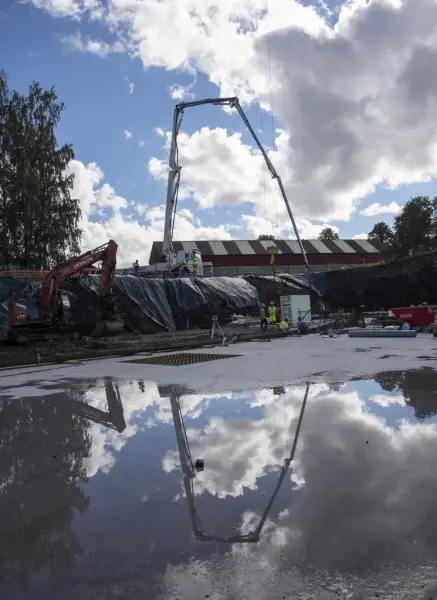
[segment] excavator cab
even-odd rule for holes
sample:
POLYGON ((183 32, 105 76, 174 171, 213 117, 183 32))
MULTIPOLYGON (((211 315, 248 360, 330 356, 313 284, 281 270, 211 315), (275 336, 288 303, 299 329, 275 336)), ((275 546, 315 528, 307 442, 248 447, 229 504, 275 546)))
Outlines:
POLYGON ((26 299, 19 299, 13 298, 9 300, 8 309, 8 323, 10 327, 14 327, 39 322, 42 320, 38 306, 30 300, 26 299))

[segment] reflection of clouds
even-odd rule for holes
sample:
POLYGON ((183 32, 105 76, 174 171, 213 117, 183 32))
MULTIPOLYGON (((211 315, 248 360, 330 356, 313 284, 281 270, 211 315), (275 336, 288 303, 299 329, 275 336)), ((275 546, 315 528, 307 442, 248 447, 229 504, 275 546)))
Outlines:
MULTIPOLYGON (((185 420, 192 419, 198 419, 201 415, 209 406, 211 401, 221 398, 230 398, 234 395, 231 393, 222 393, 218 394, 185 394, 181 399, 181 410, 185 420)), ((147 421, 147 427, 153 427, 162 424, 172 424, 173 420, 170 401, 168 396, 162 396, 155 399, 155 411, 147 421)))
MULTIPOLYGON (((128 439, 134 436, 143 426, 135 422, 140 413, 155 403, 160 398, 156 383, 146 382, 139 389, 138 382, 126 382, 117 382, 123 406, 124 418, 127 426, 125 430, 120 433, 97 423, 91 423, 89 430, 92 444, 90 456, 83 463, 89 478, 99 472, 108 473, 115 463, 116 455, 123 447, 128 439)), ((103 411, 107 411, 107 399, 104 385, 87 391, 84 395, 84 401, 94 407, 103 411)))
MULTIPOLYGON (((412 581, 418 588, 416 598, 421 596, 420 582, 426 582, 427 572, 421 566, 437 559, 437 533, 434 526, 437 519, 437 478, 435 464, 437 453, 437 425, 403 422, 398 429, 387 426, 381 417, 367 412, 365 403, 356 392, 348 393, 319 391, 309 399, 294 464, 294 476, 305 483, 293 495, 292 503, 280 511, 280 518, 276 520, 274 508, 267 521, 259 544, 234 545, 222 556, 206 560, 201 566, 192 562, 184 566, 168 567, 165 577, 168 598, 176 589, 180 598, 197 600, 214 590, 223 591, 223 597, 254 598, 275 598, 284 593, 300 598, 331 598, 334 592, 345 598, 369 596, 369 591, 395 590, 399 598, 405 598, 412 581)), ((194 440, 192 445, 193 457, 203 451, 206 466, 200 488, 223 495, 240 493, 242 485, 256 485, 256 473, 261 476, 273 455, 272 404, 265 405, 264 435, 256 424, 227 423, 215 418, 194 440), (229 453, 233 437, 237 464, 229 453), (217 470, 221 467, 222 472, 232 471, 229 479, 217 470), (239 476, 245 481, 233 483, 231 478, 239 476)), ((296 391, 286 391, 293 421, 289 431, 295 431, 300 396, 296 391)), ((242 517, 241 533, 248 532, 259 521, 260 515, 247 512, 242 517)), ((289 429, 281 422, 282 432, 289 429)))
MULTIPOLYGON (((168 397, 161 396, 156 383, 150 382, 142 382, 140 387, 137 382, 123 381, 116 380, 123 406, 124 418, 127 425, 126 429, 120 433, 95 423, 91 423, 89 430, 92 441, 92 447, 90 456, 85 462, 86 473, 90 477, 100 471, 107 474, 116 462, 116 453, 122 449, 128 439, 132 437, 140 430, 166 424, 173 423, 170 401, 168 397), (149 408, 154 408, 152 412, 145 422, 138 424, 138 416, 149 408)), ((231 397, 233 394, 188 394, 183 396, 182 406, 184 419, 197 419, 208 406, 210 401, 216 398, 231 397)), ((107 404, 105 389, 103 386, 86 391, 84 395, 84 401, 101 410, 106 410, 107 404)))
MULTIPOLYGON (((203 430, 186 429, 192 457, 204 458, 206 467, 204 471, 198 474, 194 481, 194 492, 198 495, 206 491, 220 498, 242 495, 245 488, 252 490, 257 489, 257 480, 272 470, 277 470, 284 458, 290 454, 295 431, 296 423, 290 428, 290 421, 300 410, 304 392, 301 388, 285 389, 285 393, 280 396, 274 395, 273 390, 257 390, 252 393, 249 406, 256 407, 264 406, 264 417, 259 419, 253 419, 251 413, 245 418, 226 419, 219 417, 210 418, 203 430)), ((181 468, 178 451, 168 451, 163 460, 163 469, 167 472, 181 468)), ((315 397, 324 388, 320 387, 310 391, 310 396, 315 397)))
POLYGON ((386 394, 375 394, 370 397, 369 400, 374 403, 378 404, 380 406, 385 408, 390 406, 396 404, 403 406, 405 406, 405 400, 402 395, 386 394))

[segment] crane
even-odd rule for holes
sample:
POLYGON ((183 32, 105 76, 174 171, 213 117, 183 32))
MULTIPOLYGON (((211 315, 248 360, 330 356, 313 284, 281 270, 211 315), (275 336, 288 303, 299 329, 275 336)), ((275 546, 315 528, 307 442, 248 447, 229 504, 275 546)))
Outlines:
POLYGON ((306 386, 292 447, 289 456, 285 458, 275 487, 268 503, 255 529, 246 534, 240 534, 228 536, 223 536, 212 534, 205 534, 194 504, 194 492, 193 481, 196 476, 196 471, 203 470, 203 461, 197 461, 193 463, 187 437, 180 404, 181 396, 188 391, 178 385, 160 386, 159 390, 161 396, 169 396, 183 478, 183 482, 193 534, 196 539, 203 542, 211 541, 229 543, 243 543, 248 542, 255 543, 259 541, 265 523, 285 477, 294 458, 307 402, 310 385, 309 382, 306 386))
POLYGON ((117 319, 112 294, 116 267, 117 243, 111 239, 107 243, 57 265, 46 275, 42 282, 40 296, 37 304, 25 299, 11 299, 8 308, 8 322, 11 329, 22 329, 30 326, 39 331, 44 327, 53 328, 57 326, 61 328, 65 326, 70 329, 65 321, 64 307, 65 299, 61 296, 59 288, 61 282, 70 277, 101 261, 100 286, 99 296, 102 309, 104 324, 100 322, 98 328, 100 333, 105 329, 114 334, 122 329, 123 323, 117 319))
POLYGON ((240 104, 238 97, 229 97, 225 98, 210 98, 176 104, 174 112, 169 158, 169 167, 165 219, 164 223, 163 254, 167 262, 167 266, 170 270, 176 268, 185 260, 196 259, 198 263, 198 273, 202 275, 202 260, 198 250, 191 250, 176 252, 173 246, 173 235, 177 206, 178 194, 182 167, 178 164, 178 147, 177 140, 185 109, 208 104, 220 106, 226 106, 236 109, 254 140, 264 159, 272 178, 276 179, 290 219, 307 271, 309 281, 311 274, 307 256, 300 237, 282 181, 257 135, 251 125, 240 104))

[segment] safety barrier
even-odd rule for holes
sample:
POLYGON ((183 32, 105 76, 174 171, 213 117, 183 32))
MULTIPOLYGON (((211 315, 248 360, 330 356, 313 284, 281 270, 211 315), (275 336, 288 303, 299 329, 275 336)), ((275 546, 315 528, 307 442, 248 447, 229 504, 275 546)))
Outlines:
POLYGON ((0 277, 11 277, 15 279, 25 280, 32 281, 42 281, 49 271, 47 270, 43 270, 23 269, 22 267, 6 266, 0 266, 0 277))

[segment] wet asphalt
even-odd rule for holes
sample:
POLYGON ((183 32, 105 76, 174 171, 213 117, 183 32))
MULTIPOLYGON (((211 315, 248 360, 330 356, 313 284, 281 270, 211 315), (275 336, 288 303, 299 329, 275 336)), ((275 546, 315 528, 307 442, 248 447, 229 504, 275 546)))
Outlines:
POLYGON ((368 598, 437 599, 437 429, 437 372, 430 368, 416 370, 380 372, 373 378, 328 385, 323 383, 210 394, 176 385, 159 386, 150 381, 113 379, 61 380, 0 388, 0 599, 29 599, 201 599, 368 598))

